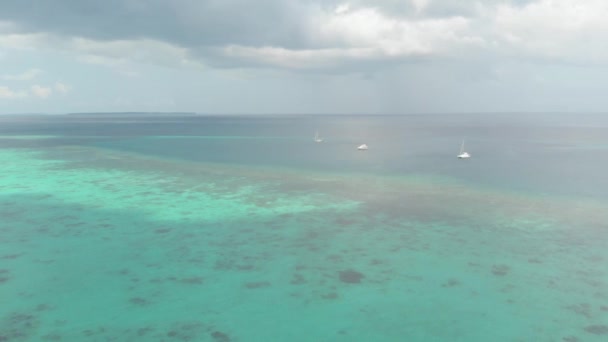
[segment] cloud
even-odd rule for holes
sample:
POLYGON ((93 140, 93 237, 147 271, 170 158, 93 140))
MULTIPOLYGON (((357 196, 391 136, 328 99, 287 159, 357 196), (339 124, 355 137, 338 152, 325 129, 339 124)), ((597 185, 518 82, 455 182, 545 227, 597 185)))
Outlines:
POLYGON ((587 0, 583 2, 572 0, 540 0, 521 6, 515 6, 511 4, 498 5, 493 14, 492 19, 496 38, 507 48, 514 53, 521 53, 528 57, 539 57, 565 61, 603 63, 608 62, 608 46, 603 43, 608 33, 608 22, 605 17, 608 12, 608 2, 601 0, 587 0))
POLYGON ((53 86, 44 86, 37 84, 33 85, 29 88, 29 92, 24 90, 16 91, 8 87, 4 86, 0 86, 0 99, 20 99, 25 98, 31 95, 37 98, 44 99, 49 98, 54 92, 64 95, 71 91, 72 87, 64 83, 60 82, 56 82, 53 86))
POLYGON ((120 67, 132 62, 147 63, 162 65, 198 66, 200 62, 192 58, 189 54, 188 49, 161 41, 147 39, 129 40, 99 41, 82 38, 73 38, 65 43, 66 48, 70 49, 78 53, 82 61, 93 64, 98 64, 113 67, 120 67))
POLYGON ((19 49, 50 49, 70 51, 82 62, 110 67, 126 75, 133 75, 132 63, 146 63, 175 67, 200 67, 204 65, 225 68, 258 67, 303 70, 350 71, 382 69, 396 64, 458 58, 497 60, 501 59, 536 58, 558 62, 590 62, 608 64, 608 47, 603 43, 608 32, 608 21, 604 20, 608 2, 601 0, 498 0, 474 1, 402 0, 301 1, 261 0, 254 2, 242 0, 221 1, 161 0, 150 1, 140 0, 66 0, 59 2, 39 2, 34 12, 25 0, 5 0, 0 15, 0 47, 19 49))
POLYGON ((0 99, 19 99, 27 97, 27 93, 22 91, 15 91, 5 86, 0 86, 0 99))
POLYGON ((52 93, 52 88, 38 85, 32 85, 30 89, 32 95, 39 98, 44 99, 48 98, 52 93))
POLYGON ((327 11, 317 14, 312 20, 309 33, 319 45, 325 45, 377 49, 382 55, 395 56, 404 56, 445 52, 450 45, 475 41, 482 42, 481 38, 470 35, 469 19, 462 17, 434 18, 418 19, 391 17, 372 7, 351 8, 345 9, 339 7, 332 11, 327 11))
POLYGON ((0 31, 0 48, 14 50, 34 50, 38 49, 42 47, 53 46, 51 40, 55 40, 59 37, 52 36, 48 34, 42 33, 15 33, 17 32, 4 33, 0 31))
POLYGON ((302 15, 309 5, 298 2, 275 0, 259 0, 254 2, 242 0, 219 1, 215 0, 194 1, 190 0, 108 0, 104 1, 90 0, 66 0, 52 3, 43 1, 37 2, 35 8, 29 3, 19 0, 3 0, 0 20, 12 23, 22 33, 46 32, 54 35, 80 37, 101 41, 146 39, 170 42, 183 47, 224 45, 229 42, 233 44, 252 45, 270 44, 283 46, 293 41, 294 35, 298 34, 302 15))
POLYGON ((30 69, 20 74, 12 75, 3 75, 2 78, 3 80, 22 81, 29 81, 34 79, 43 72, 42 71, 42 70, 37 69, 33 68, 35 69, 30 69))
MULTIPOLYGON (((158 65, 178 67, 193 67, 197 68, 202 66, 201 61, 192 56, 188 49, 165 42, 147 39, 125 40, 114 40, 110 41, 96 40, 79 37, 62 37, 46 33, 13 33, 4 35, 0 33, 0 47, 9 50, 30 50, 34 49, 56 51, 69 51, 79 62, 103 66, 114 69, 127 76, 133 76, 132 64, 143 63, 158 65)), ((41 73, 40 69, 32 69, 20 75, 6 75, 2 78, 16 80, 30 80, 41 73)))
POLYGON ((329 49, 293 50, 277 47, 261 47, 229 46, 221 50, 221 54, 225 58, 230 58, 236 60, 235 64, 274 66, 293 69, 316 69, 336 66, 346 59, 356 59, 370 57, 374 54, 373 50, 365 48, 339 49, 335 48, 329 49))
POLYGON ((390 17, 373 8, 353 8, 345 4, 321 11, 309 19, 308 41, 318 48, 298 49, 290 49, 278 46, 268 46, 256 47, 237 45, 230 45, 221 49, 221 57, 238 59, 243 63, 252 62, 286 68, 305 69, 332 68, 355 61, 368 62, 374 60, 381 62, 401 60, 406 61, 426 56, 449 55, 451 48, 458 45, 481 45, 485 42, 482 37, 469 34, 469 20, 462 17, 454 17, 438 19, 410 19, 390 17))
POLYGON ((62 94, 67 94, 71 89, 72 88, 68 85, 61 82, 56 82, 54 86, 54 89, 57 93, 62 94))
POLYGON ((416 11, 417 12, 421 12, 425 10, 425 9, 429 4, 430 0, 412 0, 412 4, 416 11))

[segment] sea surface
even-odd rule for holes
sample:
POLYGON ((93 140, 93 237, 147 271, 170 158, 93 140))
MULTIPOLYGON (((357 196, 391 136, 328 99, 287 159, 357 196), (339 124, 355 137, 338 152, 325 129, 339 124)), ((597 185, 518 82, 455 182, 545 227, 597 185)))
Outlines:
POLYGON ((129 113, 121 114, 37 115, 0 115, 0 341, 375 341, 562 341, 608 341, 608 114, 448 114, 373 116, 262 116, 158 115, 129 113), (463 141, 472 158, 463 161, 456 158, 463 141), (316 144, 313 139, 317 129, 324 141, 316 144), (356 150, 361 143, 370 145, 367 151, 356 150))

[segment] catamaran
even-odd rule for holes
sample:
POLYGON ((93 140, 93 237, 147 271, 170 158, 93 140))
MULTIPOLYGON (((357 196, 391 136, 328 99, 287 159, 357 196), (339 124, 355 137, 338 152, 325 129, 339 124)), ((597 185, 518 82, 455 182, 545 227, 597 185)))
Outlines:
POLYGON ((464 139, 463 139, 460 150, 460 153, 456 156, 460 159, 465 159, 470 158, 470 154, 464 151, 464 147, 465 143, 464 139))
POLYGON ((318 143, 322 142, 323 140, 324 139, 320 138, 318 130, 317 129, 315 136, 314 141, 318 143))

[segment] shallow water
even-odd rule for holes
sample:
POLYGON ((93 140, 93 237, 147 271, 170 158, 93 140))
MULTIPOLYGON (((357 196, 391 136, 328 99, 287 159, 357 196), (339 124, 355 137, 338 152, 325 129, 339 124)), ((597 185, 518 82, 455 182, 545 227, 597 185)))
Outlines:
POLYGON ((608 183, 605 171, 608 136, 598 133, 608 120, 599 116, 568 117, 480 116, 324 117, 153 117, 121 116, 0 117, 0 301, 0 335, 6 341, 109 341, 571 341, 605 341, 608 337, 608 183), (464 135, 473 158, 464 162, 454 158, 464 135), (318 145, 312 141, 316 127, 326 140, 318 145), (365 141, 371 150, 360 153, 354 148, 365 141))

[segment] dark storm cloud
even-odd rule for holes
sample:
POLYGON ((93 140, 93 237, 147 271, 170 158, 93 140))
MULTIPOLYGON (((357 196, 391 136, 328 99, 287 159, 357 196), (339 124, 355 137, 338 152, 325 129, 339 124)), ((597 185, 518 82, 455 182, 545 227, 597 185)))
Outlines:
MULTIPOLYGON (((148 38, 161 40, 185 47, 234 44, 252 46, 278 46, 290 48, 312 47, 306 31, 310 28, 307 21, 314 9, 329 9, 346 2, 354 7, 374 8, 387 15, 405 18, 436 18, 457 16, 476 17, 479 3, 473 1, 393 0, 354 0, 350 1, 328 0, 295 1, 277 0, 71 0, 1 0, 0 5, 0 20, 16 23, 22 32, 48 32, 63 35, 105 40, 148 38)), ((514 0, 508 1, 488 0, 483 2, 484 7, 499 4, 525 5, 533 0, 514 0)))
MULTIPOLYGON (((342 3, 348 3, 355 7, 370 7, 395 17, 426 17, 475 16, 476 2, 448 1, 425 1, 424 12, 417 11, 414 4, 420 1, 386 0, 358 0, 350 1, 328 0, 324 1, 248 0, 59 0, 55 1, 39 0, 1 0, 0 5, 0 20, 16 23, 22 32, 47 32, 63 35, 105 40, 148 38, 161 40, 184 47, 215 46, 230 44, 253 46, 279 46, 287 48, 313 47, 308 34, 310 16, 315 10, 334 8, 342 3)), ((529 0, 517 0, 510 3, 525 3, 529 0)), ((483 3, 499 2, 492 0, 483 3)))
POLYGON ((69 36, 76 36, 101 40, 113 40, 147 38, 161 40, 185 47, 228 44, 259 45, 269 44, 296 48, 301 42, 301 23, 298 9, 291 2, 276 0, 241 1, 229 0, 198 1, 190 0, 62 0, 58 1, 34 0, 3 0, 0 4, 0 20, 12 22, 23 32, 43 32, 69 36))
MULTIPOLYGON (((252 47, 276 47, 293 50, 328 48, 343 48, 344 44, 337 41, 329 43, 315 37, 313 18, 324 10, 329 12, 342 2, 338 1, 230 0, 104 0, 66 0, 56 1, 34 0, 5 0, 0 3, 0 21, 12 22, 21 33, 45 33, 63 37, 79 37, 102 41, 148 39, 163 41, 186 49, 193 58, 204 60, 206 64, 222 67, 254 67, 269 66, 267 62, 241 56, 227 55, 223 48, 230 45, 252 47)), ((388 1, 371 2, 360 1, 353 6, 381 8, 396 15, 405 15, 413 6, 408 5, 398 12, 394 2, 388 1)), ((339 69, 345 69, 354 62, 346 57, 339 69)), ((364 64, 373 65, 373 61, 364 64)), ((324 63, 331 66, 336 63, 324 63)), ((309 70, 317 67, 313 65, 309 70)))

